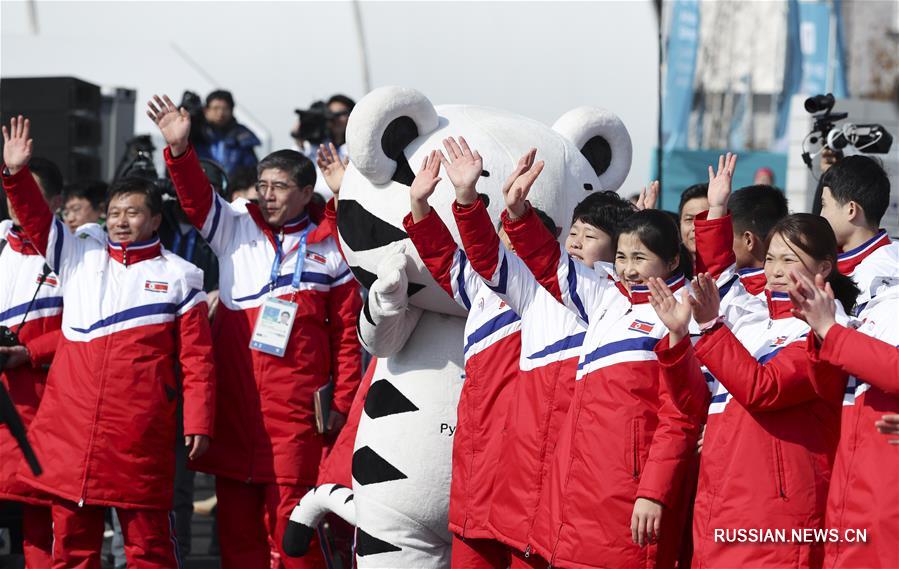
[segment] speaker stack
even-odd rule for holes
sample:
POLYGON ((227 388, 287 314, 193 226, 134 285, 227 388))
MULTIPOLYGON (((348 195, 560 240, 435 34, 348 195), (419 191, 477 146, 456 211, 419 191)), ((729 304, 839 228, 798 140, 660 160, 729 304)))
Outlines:
POLYGON ((32 78, 0 78, 0 117, 7 126, 11 117, 22 114, 31 120, 31 132, 34 139, 34 155, 51 160, 59 166, 66 183, 101 178, 100 148, 101 144, 101 91, 99 86, 71 77, 36 77, 32 78))

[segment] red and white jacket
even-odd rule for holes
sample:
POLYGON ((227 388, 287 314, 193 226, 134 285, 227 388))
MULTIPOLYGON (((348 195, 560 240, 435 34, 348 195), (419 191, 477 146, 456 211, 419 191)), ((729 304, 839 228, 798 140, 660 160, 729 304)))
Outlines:
MULTIPOLYGON (((8 327, 17 333, 19 341, 28 348, 31 362, 16 368, 0 371, 0 376, 26 428, 34 418, 44 390, 47 376, 47 367, 55 352, 62 315, 63 298, 58 276, 51 272, 44 275, 45 261, 20 230, 15 229, 10 220, 0 222, 0 242, 5 242, 0 255, 0 325, 8 327)), ((14 500, 35 504, 49 504, 34 489, 16 480, 16 474, 23 454, 5 424, 0 426, 0 499, 14 500)))
MULTIPOLYGON (((589 324, 580 355, 572 403, 558 439, 546 489, 542 494, 530 540, 537 552, 554 566, 576 568, 659 566, 672 568, 678 553, 684 504, 682 485, 699 433, 700 423, 677 407, 661 378, 654 348, 667 331, 648 302, 648 291, 641 287, 626 293, 609 266, 599 263, 594 271, 572 260, 530 210, 521 220, 511 221, 504 215, 503 225, 517 252, 543 286, 576 315, 589 324), (642 497, 660 502, 665 506, 660 542, 643 548, 632 542, 630 520, 636 498, 642 497)), ((670 278, 669 285, 674 291, 685 287, 683 275, 670 278)))
MULTIPOLYGON (((828 484, 840 427, 840 403, 847 376, 829 365, 815 365, 815 371, 831 386, 827 390, 816 389, 812 369, 813 363, 807 353, 808 324, 791 315, 792 305, 786 293, 765 292, 767 310, 754 309, 758 296, 747 291, 739 281, 723 297, 721 309, 727 325, 720 324, 704 334, 695 345, 696 357, 710 372, 712 395, 704 440, 693 519, 693 567, 739 567, 802 568, 819 566, 823 552, 822 543, 734 542, 737 530, 783 530, 791 538, 793 529, 822 528, 828 484)), ((697 258, 707 266, 722 266, 707 260, 733 258, 730 215, 715 221, 724 229, 710 242, 705 231, 696 232, 697 258)))
POLYGON ((184 400, 184 432, 188 435, 213 435, 214 375, 202 271, 162 248, 157 237, 142 243, 118 244, 110 242, 100 227, 89 223, 73 234, 51 213, 27 167, 12 176, 3 176, 3 185, 27 236, 58 277, 66 309, 62 319, 62 335, 38 410, 28 433, 45 473, 36 479, 25 465, 20 466, 18 477, 33 487, 78 504, 170 509, 173 495, 177 398, 180 391, 184 400), (176 371, 180 367, 181 389, 176 371))
POLYGON ((529 537, 560 429, 569 408, 579 352, 586 330, 586 323, 562 306, 538 283, 524 263, 501 244, 483 202, 479 200, 470 206, 454 205, 454 217, 472 269, 477 272, 491 290, 521 316, 521 354, 517 366, 518 380, 513 384, 500 456, 497 461, 493 497, 487 525, 498 540, 527 554, 532 550, 529 537))
POLYGON ((191 465, 197 470, 248 482, 315 485, 324 440, 315 430, 313 392, 333 379, 335 386, 332 407, 346 416, 361 378, 360 349, 355 329, 361 301, 355 280, 343 260, 327 227, 317 227, 306 214, 278 228, 266 224, 257 205, 243 201, 231 205, 213 191, 191 146, 182 156, 173 157, 167 147, 164 155, 183 210, 218 257, 220 272, 220 303, 212 327, 215 360, 218 373, 216 438, 207 453, 191 465), (283 358, 248 349, 258 311, 269 296, 297 302, 299 308, 283 358), (301 236, 308 230, 306 252, 298 291, 291 287, 301 236), (273 283, 271 277, 279 242, 284 255, 273 283))
MULTIPOLYGON (((866 530, 866 542, 826 542, 824 568, 848 568, 899 567, 899 447, 887 444, 887 438, 876 430, 874 425, 884 414, 899 414, 899 287, 893 286, 867 303, 857 330, 838 325, 831 327, 822 343, 809 341, 809 349, 813 361, 828 363, 851 375, 849 386, 843 400, 841 434, 827 501, 826 527, 838 530, 840 538, 847 538, 847 531, 866 530)), ((815 378, 826 389, 831 378, 824 376, 815 378)))
POLYGON ((876 297, 878 293, 899 284, 899 243, 893 242, 888 235, 882 228, 876 235, 861 245, 849 251, 845 251, 838 256, 838 267, 841 273, 851 277, 860 290, 856 306, 852 314, 859 315, 864 309, 866 304, 876 297))
POLYGON ((434 209, 426 217, 415 224, 410 214, 404 220, 404 226, 420 257, 437 283, 460 305, 468 312, 465 328, 464 352, 465 376, 457 410, 457 424, 453 444, 449 515, 449 530, 463 538, 495 538, 487 523, 493 495, 494 482, 503 447, 503 431, 513 384, 518 376, 521 319, 517 313, 485 284, 471 266, 464 251, 458 247, 449 231, 434 209))

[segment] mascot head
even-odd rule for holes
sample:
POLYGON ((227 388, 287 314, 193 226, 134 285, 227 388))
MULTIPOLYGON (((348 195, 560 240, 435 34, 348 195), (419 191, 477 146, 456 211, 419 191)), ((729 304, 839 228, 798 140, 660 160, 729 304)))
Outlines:
MULTIPOLYGON (((504 111, 475 106, 455 105, 435 106, 417 90, 398 87, 382 87, 371 92, 358 103, 350 116, 346 136, 350 160, 340 193, 338 225, 343 251, 356 278, 368 288, 374 281, 379 260, 397 247, 393 243, 409 241, 401 222, 410 209, 409 188, 425 156, 433 149, 443 149, 442 139, 461 136, 483 157, 483 171, 476 189, 488 197, 491 216, 496 220, 504 207, 501 186, 521 156, 531 148, 537 148, 537 160, 545 160, 545 168, 529 195, 530 201, 551 216, 557 225, 567 229, 574 206, 593 191, 619 189, 630 169, 632 150, 629 134, 619 118, 606 110, 584 106, 565 113, 551 129, 539 122, 504 111)), ((410 243, 404 249, 412 262, 407 264, 410 302, 423 309, 464 316, 462 310, 436 285, 410 243)), ((447 175, 443 179, 429 201, 459 242, 451 210, 455 195, 447 175)))

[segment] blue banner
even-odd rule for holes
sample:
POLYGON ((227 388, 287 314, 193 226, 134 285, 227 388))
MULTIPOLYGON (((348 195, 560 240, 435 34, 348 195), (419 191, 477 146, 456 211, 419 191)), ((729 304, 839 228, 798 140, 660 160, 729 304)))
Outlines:
POLYGON ((700 32, 700 13, 698 0, 674 0, 672 4, 666 51, 666 69, 664 90, 662 126, 663 134, 662 146, 666 149, 686 147, 688 123, 692 104, 694 79, 700 32))

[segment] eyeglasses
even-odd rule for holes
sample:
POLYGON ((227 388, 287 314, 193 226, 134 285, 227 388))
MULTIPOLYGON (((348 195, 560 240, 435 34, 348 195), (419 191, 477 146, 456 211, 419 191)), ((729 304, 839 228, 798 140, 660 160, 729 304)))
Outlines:
POLYGON ((270 184, 263 182, 257 182, 255 185, 257 192, 261 194, 266 192, 270 189, 277 191, 284 191, 292 187, 296 187, 296 184, 292 183, 289 184, 281 182, 274 182, 270 184))

